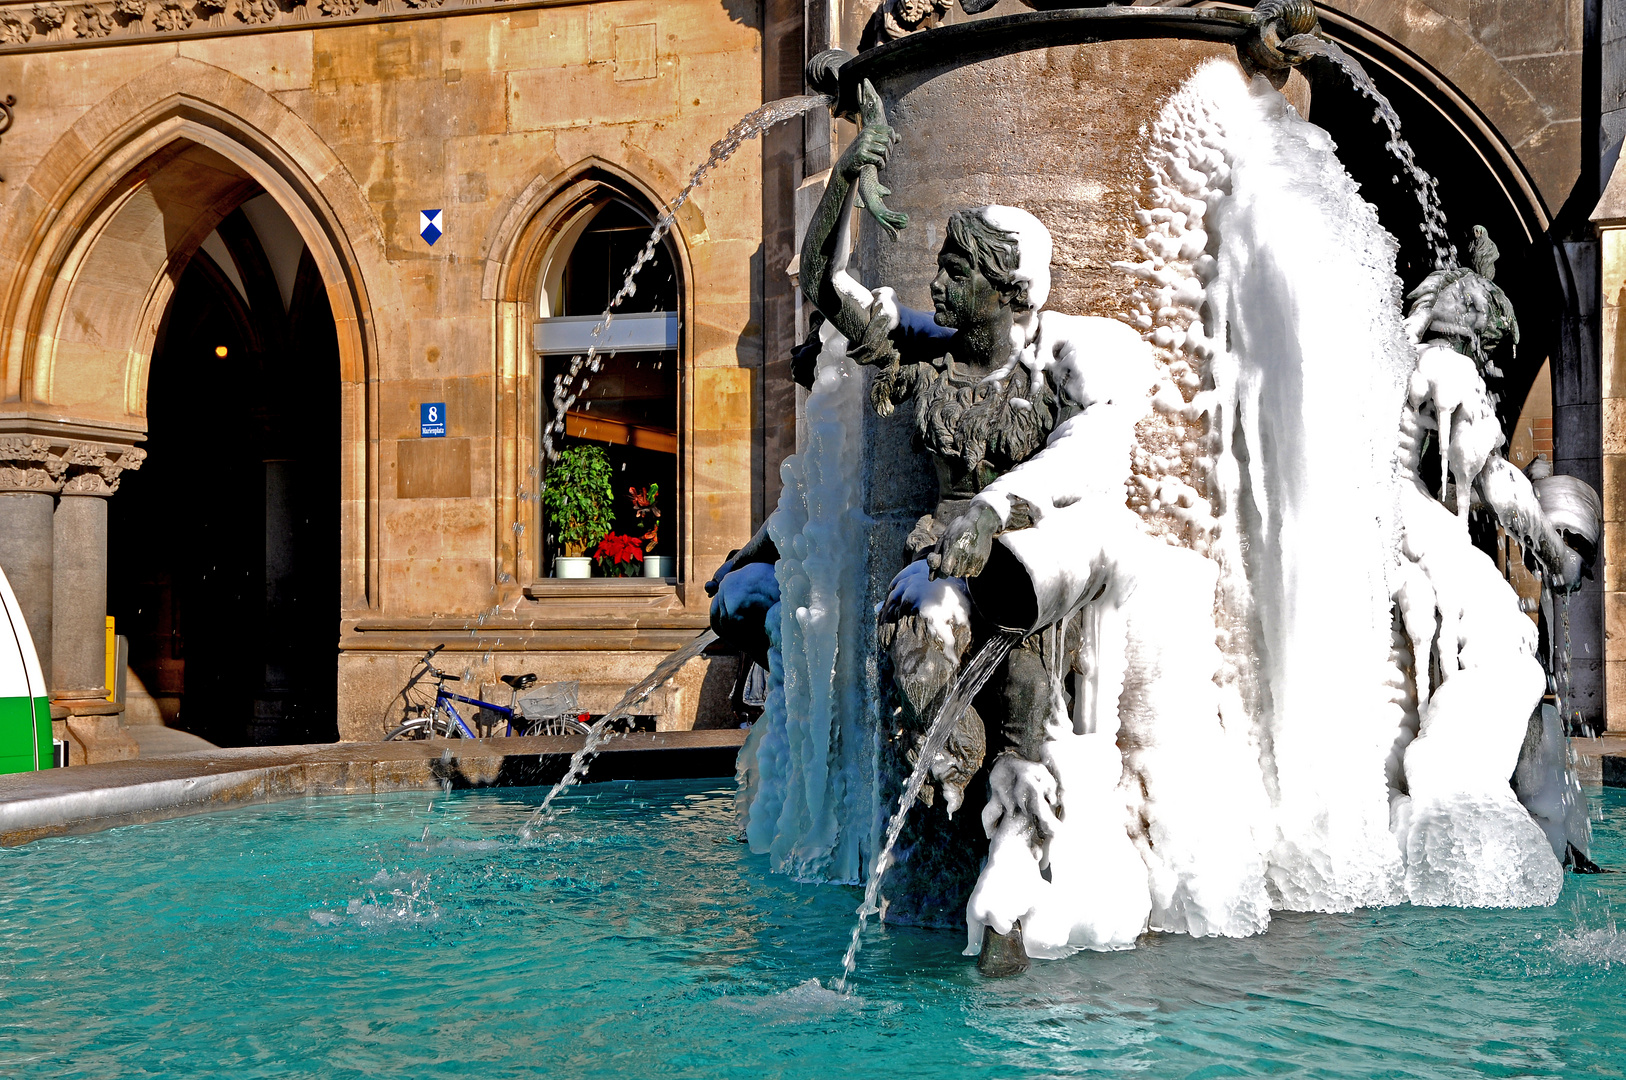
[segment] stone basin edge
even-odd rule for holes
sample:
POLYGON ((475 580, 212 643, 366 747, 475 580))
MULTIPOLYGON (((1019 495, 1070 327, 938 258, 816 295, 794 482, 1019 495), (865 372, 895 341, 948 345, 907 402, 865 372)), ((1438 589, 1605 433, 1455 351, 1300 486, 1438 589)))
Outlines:
MULTIPOLYGON (((0 777, 0 847, 14 847, 45 837, 84 834, 121 826, 165 820, 233 807, 320 796, 430 790, 530 786, 554 783, 565 774, 571 755, 582 746, 583 736, 547 736, 480 740, 429 740, 411 743, 349 743, 219 749, 0 777)), ((735 757, 746 736, 744 729, 633 733, 612 740, 603 746, 582 782, 589 783, 615 780, 733 778, 735 757)))

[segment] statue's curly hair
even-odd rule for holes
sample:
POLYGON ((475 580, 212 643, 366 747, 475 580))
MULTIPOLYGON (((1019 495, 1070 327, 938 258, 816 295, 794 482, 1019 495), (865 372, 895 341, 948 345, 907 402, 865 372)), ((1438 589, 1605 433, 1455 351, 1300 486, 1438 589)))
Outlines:
POLYGON ((957 211, 949 217, 946 228, 948 237, 971 257, 973 262, 992 285, 1013 294, 1012 308, 1018 312, 1031 311, 1034 306, 1029 297, 1028 282, 1016 276, 1021 263, 1019 239, 1015 234, 990 224, 977 209, 957 211))

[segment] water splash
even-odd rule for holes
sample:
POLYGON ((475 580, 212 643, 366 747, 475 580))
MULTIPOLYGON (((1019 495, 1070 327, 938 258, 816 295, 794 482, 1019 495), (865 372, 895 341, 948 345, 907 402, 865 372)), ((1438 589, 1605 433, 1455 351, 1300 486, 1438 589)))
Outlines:
MULTIPOLYGON (((734 154, 743 143, 782 123, 818 108, 831 106, 833 100, 822 93, 788 97, 767 103, 749 113, 734 125, 712 146, 707 160, 696 168, 689 180, 659 217, 645 245, 625 275, 621 287, 612 298, 591 335, 600 339, 613 320, 615 310, 627 299, 636 293, 636 276, 653 259, 662 240, 675 224, 677 212, 703 182, 707 174, 734 154)), ((556 380, 553 392, 553 416, 544 429, 542 439, 545 458, 551 462, 557 457, 556 440, 563 432, 567 411, 587 389, 592 375, 600 370, 602 359, 598 346, 594 344, 583 354, 573 356, 566 375, 556 380), (589 374, 578 386, 574 384, 584 371, 589 374)))
POLYGON ((573 755, 565 775, 557 782, 518 834, 523 841, 531 839, 534 830, 552 819, 552 805, 562 792, 580 782, 592 760, 605 743, 614 737, 613 724, 632 715, 631 709, 643 702, 657 689, 677 674, 685 664, 697 657, 718 637, 709 628, 683 648, 668 655, 643 680, 631 687, 617 704, 592 725, 582 747, 573 755))
POLYGON ((347 923, 366 930, 412 928, 437 921, 442 911, 428 893, 429 875, 417 870, 393 873, 382 869, 364 884, 368 885, 365 898, 351 898, 343 911, 324 907, 309 911, 309 918, 319 926, 326 928, 347 923), (381 899, 379 890, 389 890, 381 899))
POLYGON ((1383 123, 1391 136, 1385 146, 1410 178, 1423 216, 1421 230, 1431 251, 1435 269, 1443 269, 1458 265, 1456 248, 1449 238, 1446 217, 1438 195, 1438 181, 1416 163, 1413 146, 1401 135, 1401 119, 1390 101, 1378 88, 1363 67, 1334 42, 1306 34, 1293 37, 1284 42, 1284 48, 1325 57, 1342 69, 1355 88, 1375 104, 1374 120, 1383 123))
POLYGON ((914 767, 900 796, 898 807, 888 822, 885 841, 867 881, 863 902, 857 910, 858 919, 842 962, 842 974, 835 980, 835 989, 845 991, 861 947, 861 936, 869 916, 882 910, 877 902, 885 875, 893 862, 893 852, 909 812, 916 800, 932 765, 944 749, 950 734, 975 697, 1022 635, 1018 632, 1005 630, 992 635, 961 668, 955 683, 944 700, 930 726, 914 767))
POLYGON ((1616 965, 1626 965, 1626 940, 1612 920, 1608 926, 1560 934, 1549 948, 1561 960, 1572 965, 1601 967, 1607 970, 1616 965))

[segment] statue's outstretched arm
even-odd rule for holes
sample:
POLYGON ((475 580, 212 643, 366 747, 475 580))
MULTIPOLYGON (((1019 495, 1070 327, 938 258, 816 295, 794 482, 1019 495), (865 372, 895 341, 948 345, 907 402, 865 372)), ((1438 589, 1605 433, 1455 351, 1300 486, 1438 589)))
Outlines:
POLYGON ((1481 497, 1492 510, 1500 524, 1516 537, 1523 547, 1531 549, 1547 571, 1549 585, 1565 593, 1579 587, 1583 569, 1581 556, 1567 544, 1544 511, 1528 478, 1503 456, 1494 453, 1476 480, 1481 497))
MULTIPOLYGON (((883 119, 870 119, 871 110, 866 107, 866 122, 857 139, 847 147, 831 171, 830 179, 805 235, 801 248, 800 278, 804 295, 849 341, 860 341, 869 324, 872 294, 847 272, 851 243, 851 223, 859 173, 867 167, 883 167, 896 138, 883 119)), ((875 97, 874 90, 866 85, 864 92, 866 99, 875 97)))

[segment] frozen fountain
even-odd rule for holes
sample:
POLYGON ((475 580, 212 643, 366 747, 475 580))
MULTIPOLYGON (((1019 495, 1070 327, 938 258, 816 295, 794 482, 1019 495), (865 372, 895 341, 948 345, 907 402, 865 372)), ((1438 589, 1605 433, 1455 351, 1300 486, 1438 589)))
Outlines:
POLYGON ((1043 11, 907 33, 857 56, 815 57, 809 79, 863 128, 836 165, 802 246, 800 285, 823 319, 797 360, 808 391, 805 451, 786 462, 779 510, 714 580, 713 626, 769 668, 769 704, 741 755, 743 838, 776 869, 802 879, 867 884, 861 917, 967 928, 967 949, 991 975, 1081 950, 1129 950, 1146 931, 1245 937, 1266 930, 1275 911, 1343 911, 1396 904, 1513 907, 1552 904, 1566 864, 1586 869, 1589 834, 1556 708, 1542 699, 1563 673, 1499 569, 1470 539, 1470 521, 1501 527, 1541 573, 1550 620, 1587 569, 1599 517, 1596 494, 1566 477, 1529 478, 1509 464, 1487 379, 1519 333, 1483 229, 1460 267, 1431 179, 1417 167, 1382 94, 1318 29, 1309 3, 1267 0, 1253 12, 1115 7, 1043 11), (1306 111, 1307 89, 1294 67, 1311 56, 1337 61, 1376 102, 1418 204, 1435 271, 1407 294, 1395 270, 1397 245, 1306 111))
MULTIPOLYGON (((35 1004, 0 1034, 6 1063, 40 1074, 421 1072, 706 1076, 732 1072, 824 1080, 838 1061, 896 1074, 941 1070, 948 1045, 957 1076, 1299 1074, 1340 1077, 1616 1074, 1626 987, 1625 878, 1565 879, 1594 849, 1565 740, 1565 606, 1598 541, 1598 495, 1571 477, 1519 473, 1502 454, 1494 388, 1521 335, 1489 235, 1447 217, 1381 94, 1316 28, 1308 3, 1267 0, 1253 11, 1119 6, 1041 10, 930 27, 949 0, 885 0, 861 54, 817 57, 811 95, 765 104, 723 137, 674 205, 752 134, 826 104, 861 124, 806 232, 799 282, 820 317, 793 364, 807 390, 802 452, 785 462, 779 509, 714 578, 713 630, 673 653, 597 724, 555 791, 402 792, 262 804, 3 850, 1 938, 20 961, 0 970, 5 999, 35 1004), (770 670, 769 704, 742 751, 737 791, 711 780, 573 786, 626 714, 716 632, 770 670), (1299 63, 1372 97, 1402 185, 1383 225, 1312 110, 1299 63), (1539 626, 1477 543, 1500 532, 1543 578, 1539 626), (1397 271, 1397 252, 1422 252, 1427 269, 1397 271)), ((1593 794, 1599 861, 1626 859, 1626 794, 1593 794)), ((561 407, 596 373, 596 348, 550 390, 561 407)))

